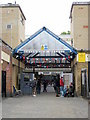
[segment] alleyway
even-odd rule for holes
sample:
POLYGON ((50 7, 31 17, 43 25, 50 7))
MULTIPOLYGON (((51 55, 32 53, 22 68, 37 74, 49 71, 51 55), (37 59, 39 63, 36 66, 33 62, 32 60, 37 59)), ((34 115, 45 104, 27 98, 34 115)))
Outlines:
POLYGON ((36 97, 28 96, 23 96, 19 97, 9 98, 3 100, 3 118, 9 118, 7 117, 18 118, 87 118, 88 116, 88 101, 81 98, 71 98, 55 97, 55 93, 51 92, 52 93, 41 93, 41 95, 37 95, 36 97))

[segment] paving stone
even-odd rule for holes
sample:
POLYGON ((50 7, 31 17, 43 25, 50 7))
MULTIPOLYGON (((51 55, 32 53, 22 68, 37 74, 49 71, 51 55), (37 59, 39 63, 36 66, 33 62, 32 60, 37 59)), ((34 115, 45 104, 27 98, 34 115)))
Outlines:
POLYGON ((51 93, 40 93, 42 94, 35 96, 37 97, 27 96, 23 96, 11 98, 4 99, 2 103, 2 106, 3 118, 7 117, 5 118, 87 118, 88 116, 88 101, 82 98, 76 97, 73 98, 55 97, 55 93, 49 92, 51 93))

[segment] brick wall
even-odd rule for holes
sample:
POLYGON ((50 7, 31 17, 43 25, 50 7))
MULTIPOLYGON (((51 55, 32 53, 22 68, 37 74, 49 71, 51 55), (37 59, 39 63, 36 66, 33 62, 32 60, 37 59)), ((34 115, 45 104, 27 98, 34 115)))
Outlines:
POLYGON ((12 79, 12 75, 11 71, 12 67, 11 69, 11 64, 7 63, 8 62, 3 61, 2 68, 3 71, 6 71, 6 91, 7 97, 8 95, 9 97, 12 92, 11 88, 12 86, 11 87, 12 81, 11 83, 12 79))
POLYGON ((74 66, 74 72, 75 86, 75 91, 77 96, 80 96, 81 94, 81 71, 84 67, 85 68, 87 69, 87 74, 88 76, 88 63, 86 62, 84 63, 76 63, 74 66))
POLYGON ((20 63, 20 69, 18 66, 19 64, 18 63, 19 61, 17 59, 13 58, 11 54, 11 50, 5 45, 3 43, 2 49, 3 51, 9 55, 10 55, 10 62, 9 63, 3 60, 1 61, 3 61, 2 66, 2 70, 5 71, 6 71, 6 96, 12 96, 13 90, 13 85, 18 88, 18 73, 19 69, 18 71, 19 68, 21 73, 22 72, 22 68, 23 69, 25 65, 22 63, 20 63))

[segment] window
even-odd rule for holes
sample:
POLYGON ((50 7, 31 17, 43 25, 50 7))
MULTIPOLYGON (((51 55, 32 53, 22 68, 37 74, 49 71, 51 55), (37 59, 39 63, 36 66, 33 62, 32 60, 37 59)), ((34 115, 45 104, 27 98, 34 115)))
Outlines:
POLYGON ((8 29, 12 29, 12 25, 10 24, 9 24, 5 27, 8 29))
POLYGON ((24 81, 27 81, 25 82, 29 81, 29 75, 25 75, 24 77, 24 81))
POLYGON ((23 41, 21 38, 20 40, 21 44, 23 41))
POLYGON ((21 18, 21 22, 24 26, 24 19, 22 15, 21 18))

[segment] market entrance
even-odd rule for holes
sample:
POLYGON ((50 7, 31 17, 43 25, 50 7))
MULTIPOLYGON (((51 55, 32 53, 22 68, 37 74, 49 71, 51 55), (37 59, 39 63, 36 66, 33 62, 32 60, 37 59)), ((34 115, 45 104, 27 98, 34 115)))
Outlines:
MULTIPOLYGON (((30 82, 30 79, 33 80, 35 76, 36 77, 39 76, 39 72, 44 72, 42 73, 48 72, 50 73, 51 71, 51 75, 46 76, 48 75, 43 74, 45 79, 44 80, 47 78, 52 77, 54 72, 59 74, 63 72, 64 73, 72 73, 71 66, 71 62, 75 57, 77 53, 77 51, 71 46, 63 40, 48 29, 45 27, 44 27, 38 31, 22 43, 14 49, 13 54, 14 57, 20 61, 23 61, 25 64, 25 68, 22 74, 24 73, 25 75, 32 72, 34 75, 34 76, 32 79, 28 76, 30 82)), ((25 86, 29 85, 26 81, 26 84, 24 86, 25 90, 26 90, 25 86)))

